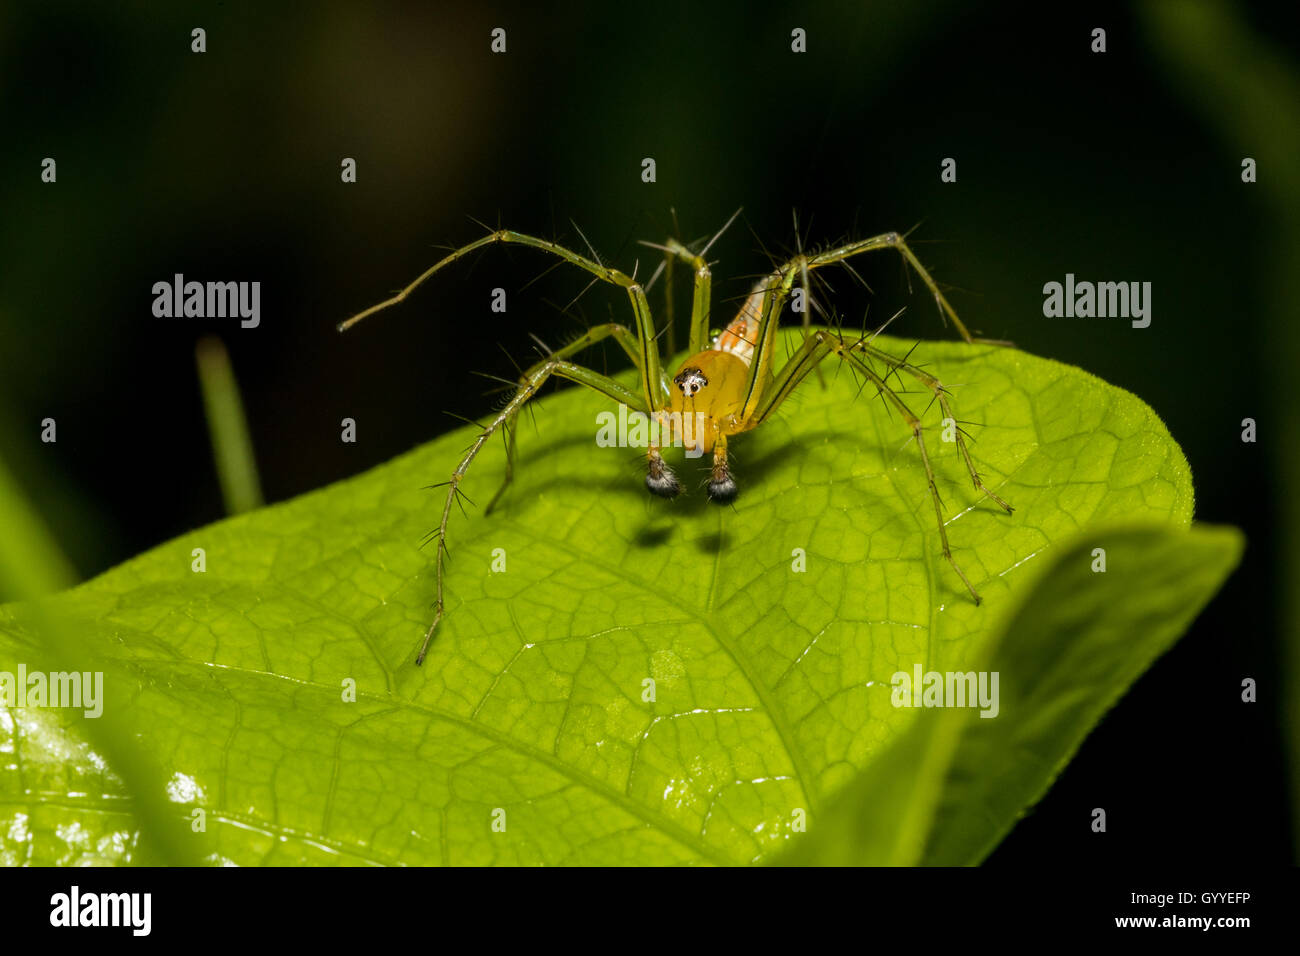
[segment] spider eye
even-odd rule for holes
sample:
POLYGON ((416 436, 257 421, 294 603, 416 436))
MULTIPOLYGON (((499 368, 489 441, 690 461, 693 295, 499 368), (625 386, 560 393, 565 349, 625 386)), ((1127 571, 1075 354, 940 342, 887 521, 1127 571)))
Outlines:
POLYGON ((693 397, 703 388, 708 385, 708 379, 699 368, 692 367, 684 369, 674 378, 674 382, 686 397, 693 397))

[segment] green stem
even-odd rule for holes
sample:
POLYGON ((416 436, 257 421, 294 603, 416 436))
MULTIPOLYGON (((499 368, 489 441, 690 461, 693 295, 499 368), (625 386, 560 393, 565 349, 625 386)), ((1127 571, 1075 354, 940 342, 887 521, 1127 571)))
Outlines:
POLYGON ((219 339, 209 336, 199 341, 196 350, 196 360, 216 466, 227 513, 233 515, 261 507, 264 502, 247 423, 237 385, 226 348, 219 339))

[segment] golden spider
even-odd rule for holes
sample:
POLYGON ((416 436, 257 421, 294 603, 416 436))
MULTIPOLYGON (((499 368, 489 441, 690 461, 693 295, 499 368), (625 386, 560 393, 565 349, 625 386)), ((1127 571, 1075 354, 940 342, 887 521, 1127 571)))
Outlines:
MULTIPOLYGON (((512 396, 470 446, 449 479, 439 527, 434 614, 415 661, 421 665, 444 611, 444 576, 447 526, 460 483, 483 446, 501 427, 507 428, 507 465, 504 483, 486 508, 490 512, 513 477, 515 451, 515 417, 551 376, 572 380, 646 415, 659 427, 646 452, 646 486, 653 495, 672 499, 682 492, 681 484, 659 450, 665 436, 680 436, 693 452, 713 454, 707 496, 722 505, 734 501, 739 491, 727 459, 728 439, 762 424, 827 356, 835 355, 874 385, 887 405, 898 412, 917 442, 938 524, 943 555, 978 605, 980 596, 952 556, 920 419, 886 381, 897 372, 913 377, 932 393, 945 418, 953 421, 948 390, 936 377, 873 344, 874 334, 848 340, 838 331, 810 329, 808 301, 803 302, 804 344, 778 369, 775 362, 777 322, 793 291, 810 297, 809 273, 875 249, 895 249, 930 289, 943 317, 950 320, 967 343, 992 341, 973 337, 901 235, 893 231, 816 253, 798 254, 758 280, 734 319, 718 334, 710 337, 711 270, 704 256, 739 213, 739 209, 699 253, 673 238, 663 244, 643 243, 664 252, 666 268, 681 259, 695 270, 688 357, 670 379, 662 368, 656 329, 643 285, 626 274, 550 241, 502 228, 451 252, 396 294, 337 325, 342 332, 372 314, 399 303, 440 270, 477 249, 500 242, 532 247, 576 265, 602 281, 624 288, 632 304, 634 327, 613 323, 598 325, 523 371, 512 396), (639 387, 635 392, 613 379, 569 359, 604 338, 613 338, 639 371, 639 387), (882 377, 869 359, 887 368, 882 377)), ((988 488, 977 472, 959 428, 954 440, 975 487, 1009 513, 1013 507, 988 488)))

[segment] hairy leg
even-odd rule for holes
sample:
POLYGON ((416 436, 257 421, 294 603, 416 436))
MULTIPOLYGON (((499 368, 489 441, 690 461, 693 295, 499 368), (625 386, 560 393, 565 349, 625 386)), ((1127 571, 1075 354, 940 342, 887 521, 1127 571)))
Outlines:
POLYGON ((652 316, 642 286, 633 278, 594 260, 573 252, 553 242, 510 230, 497 230, 479 239, 451 252, 390 298, 358 313, 338 325, 339 331, 345 331, 372 314, 402 302, 415 290, 440 270, 477 249, 496 243, 517 244, 541 250, 578 266, 601 280, 625 289, 633 306, 637 339, 637 349, 642 357, 642 404, 651 408, 659 408, 667 397, 669 385, 662 372, 652 316))
MULTIPOLYGON (((833 331, 819 330, 811 335, 775 377, 770 388, 766 390, 756 412, 758 424, 770 416, 821 361, 833 354, 849 364, 875 386, 884 400, 900 414, 916 441, 926 476, 929 493, 934 509, 943 555, 978 605, 981 598, 952 555, 942 511, 942 505, 925 441, 921 420, 864 358, 862 350, 864 340, 849 341, 833 331)), ((1009 512, 1011 507, 987 490, 977 478, 977 485, 1009 512)), ((875 348, 871 356, 878 359, 888 354, 875 348)), ((942 392, 942 385, 935 379, 935 386, 942 392)), ((967 457, 968 465, 973 475, 975 470, 967 457)), ((894 364, 900 361, 889 357, 894 364)))
MULTIPOLYGON (((613 322, 594 327, 565 345, 552 351, 541 360, 522 372, 517 385, 526 385, 530 376, 548 360, 569 358, 601 340, 612 337, 631 359, 637 368, 641 368, 642 362, 635 335, 624 326, 613 322)), ((506 438, 506 471, 502 484, 485 508, 485 514, 493 511, 513 478, 516 452, 516 426, 518 410, 502 424, 506 438)))
POLYGON ((674 260, 680 259, 694 268, 694 284, 688 348, 690 353, 694 354, 708 347, 711 312, 711 272, 705 257, 710 249, 740 214, 742 210, 738 209, 699 252, 695 253, 675 238, 669 238, 665 244, 659 244, 643 241, 639 244, 664 251, 665 263, 661 268, 666 270, 669 283, 669 296, 671 296, 671 271, 674 260))
POLYGON ((415 664, 422 664, 436 629, 444 614, 444 576, 447 553, 446 532, 452 509, 460 492, 459 487, 469 468, 483 447, 500 428, 516 416, 520 408, 534 396, 551 375, 566 378, 634 408, 642 410, 638 396, 613 379, 562 359, 552 357, 542 361, 531 369, 510 400, 475 439, 448 480, 440 484, 448 488, 438 529, 435 533, 438 543, 436 562, 436 596, 434 618, 425 635, 415 664))

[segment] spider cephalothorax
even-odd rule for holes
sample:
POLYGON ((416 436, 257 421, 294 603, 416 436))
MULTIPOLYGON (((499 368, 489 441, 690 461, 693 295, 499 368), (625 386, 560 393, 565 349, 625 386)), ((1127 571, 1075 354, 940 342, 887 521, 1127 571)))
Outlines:
MULTIPOLYGON (((698 254, 674 238, 654 247, 666 253, 665 266, 681 260, 695 270, 688 357, 670 383, 661 364, 658 339, 644 288, 635 278, 613 268, 547 240, 509 230, 497 230, 447 255, 396 295, 339 324, 342 331, 371 314, 399 302, 442 267, 483 246, 496 243, 520 244, 554 255, 627 292, 633 308, 634 326, 605 323, 549 354, 522 373, 514 395, 473 442, 451 476, 436 536, 438 540, 435 613, 415 661, 421 664, 442 615, 447 525, 465 473, 486 442, 503 426, 508 437, 505 483, 487 507, 490 512, 513 475, 517 414, 552 375, 572 380, 655 420, 660 438, 646 450, 646 487, 658 497, 675 498, 682 488, 659 450, 665 435, 679 435, 690 453, 713 453, 707 494, 714 502, 729 503, 737 498, 737 485, 728 465, 727 438, 762 425, 823 360, 833 355, 862 376, 909 428, 918 449, 938 523, 942 553, 978 605, 979 594, 952 557, 920 419, 888 381, 908 375, 930 393, 946 420, 954 421, 947 388, 931 374, 875 345, 871 336, 845 339, 839 332, 809 327, 810 273, 862 253, 895 248, 931 291, 942 315, 948 317, 967 342, 976 341, 901 236, 892 232, 814 253, 801 252, 757 281, 734 319, 712 341, 709 337, 711 270, 704 257, 727 225, 698 254), (635 389, 570 360, 581 350, 611 337, 629 357, 639 373, 635 389), (778 321, 797 284, 803 306, 804 342, 778 369, 775 357, 778 321)), ((976 488, 1010 513, 1011 507, 982 482, 959 428, 952 439, 976 488)))

